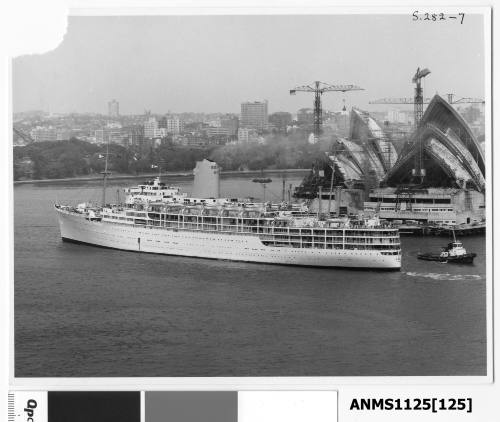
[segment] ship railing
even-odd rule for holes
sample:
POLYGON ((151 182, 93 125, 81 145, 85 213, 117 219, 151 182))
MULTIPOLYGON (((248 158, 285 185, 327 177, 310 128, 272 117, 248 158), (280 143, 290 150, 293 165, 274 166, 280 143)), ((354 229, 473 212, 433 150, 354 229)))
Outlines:
POLYGON ((279 240, 274 238, 259 236, 260 241, 266 246, 299 248, 306 249, 329 249, 350 250, 383 251, 391 251, 387 254, 399 254, 401 250, 399 246, 377 245, 355 244, 350 244, 339 242, 322 242, 306 240, 298 241, 279 240))
MULTIPOLYGON (((249 219, 230 217, 210 216, 194 214, 182 214, 177 212, 172 214, 156 213, 161 216, 158 218, 150 213, 148 221, 154 226, 172 227, 181 229, 186 228, 194 230, 227 231, 245 233, 268 233, 275 236, 283 235, 288 236, 306 236, 333 237, 345 235, 348 239, 360 240, 364 242, 374 243, 381 239, 389 239, 388 242, 394 242, 399 240, 399 232, 396 230, 381 231, 368 228, 364 230, 357 229, 296 227, 269 225, 270 219, 255 218, 249 219)), ((127 217, 144 219, 146 212, 136 210, 131 217, 127 212, 127 217)), ((119 214, 119 212, 115 213, 111 211, 111 214, 119 214)), ((103 214, 107 215, 107 209, 103 214)))
POLYGON ((377 246, 390 248, 393 247, 399 247, 401 243, 397 242, 376 242, 348 241, 341 238, 330 238, 316 237, 304 236, 300 237, 288 236, 278 236, 264 233, 258 236, 264 240, 271 240, 287 242, 298 242, 320 244, 339 244, 352 245, 377 246))
MULTIPOLYGON (((386 232, 370 229, 358 231, 360 229, 324 228, 296 227, 269 225, 270 220, 254 218, 250 219, 231 217, 209 216, 192 213, 188 214, 175 213, 167 214, 156 212, 161 216, 158 218, 149 212, 149 220, 153 226, 161 225, 167 227, 188 228, 192 229, 216 231, 227 231, 261 233, 270 233, 274 235, 297 235, 304 236, 308 235, 323 236, 333 236, 345 234, 347 238, 360 239, 372 239, 368 242, 373 242, 379 239, 399 239, 399 232, 392 230, 386 232)), ((135 211, 131 216, 129 211, 126 217, 144 218, 146 213, 143 211, 135 211)), ((120 214, 120 212, 116 212, 112 210, 110 214, 120 214)), ((107 215, 109 210, 105 210, 103 214, 107 215)))

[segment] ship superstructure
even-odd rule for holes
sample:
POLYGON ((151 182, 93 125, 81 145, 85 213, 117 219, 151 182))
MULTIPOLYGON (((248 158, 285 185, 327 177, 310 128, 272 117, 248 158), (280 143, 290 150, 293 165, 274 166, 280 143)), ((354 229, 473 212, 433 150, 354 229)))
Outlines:
POLYGON ((56 205, 63 240, 131 251, 266 263, 330 267, 397 269, 401 268, 401 250, 398 229, 386 224, 381 224, 377 218, 356 220, 342 219, 320 219, 317 215, 305 213, 302 206, 291 207, 280 204, 257 203, 225 198, 191 198, 180 192, 179 188, 164 185, 157 179, 126 191, 128 195, 125 203, 99 207, 83 204, 77 207, 56 205))
POLYGON ((181 192, 180 188, 176 186, 171 186, 161 182, 160 177, 157 177, 153 180, 144 182, 143 184, 139 184, 138 186, 125 189, 126 198, 125 203, 129 205, 144 202, 146 203, 159 202, 185 204, 222 204, 229 203, 230 200, 223 198, 204 198, 188 197, 186 193, 181 192))

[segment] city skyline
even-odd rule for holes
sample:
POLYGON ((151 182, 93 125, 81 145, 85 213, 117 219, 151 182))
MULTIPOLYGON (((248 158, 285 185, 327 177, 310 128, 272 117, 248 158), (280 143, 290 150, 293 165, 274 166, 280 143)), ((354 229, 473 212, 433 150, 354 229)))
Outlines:
POLYGON ((115 98, 120 102, 120 114, 142 114, 146 108, 156 114, 191 112, 225 112, 238 114, 241 102, 269 100, 269 113, 312 107, 312 95, 302 94, 290 98, 289 90, 297 85, 311 84, 315 79, 334 84, 357 84, 366 90, 344 94, 330 93, 323 96, 324 109, 339 111, 345 98, 347 107, 356 106, 369 110, 384 109, 383 105, 371 106, 367 102, 382 97, 411 97, 413 93, 411 78, 418 66, 430 68, 432 73, 424 82, 425 95, 454 93, 460 97, 484 97, 484 49, 482 16, 467 15, 462 25, 449 22, 432 25, 424 22, 411 22, 411 15, 366 15, 318 16, 293 15, 289 16, 206 16, 118 17, 70 17, 67 34, 60 46, 44 55, 25 56, 14 59, 12 71, 14 113, 38 109, 56 113, 85 112, 106 113, 108 100, 115 98))

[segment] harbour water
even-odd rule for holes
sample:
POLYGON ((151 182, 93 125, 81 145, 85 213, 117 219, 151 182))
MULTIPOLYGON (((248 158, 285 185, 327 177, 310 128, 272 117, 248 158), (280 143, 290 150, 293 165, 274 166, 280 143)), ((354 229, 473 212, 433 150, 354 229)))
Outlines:
MULTIPOLYGON (((403 269, 399 272, 389 272, 303 268, 133 253, 61 242, 53 204, 57 201, 74 203, 101 199, 100 183, 96 181, 17 185, 14 189, 15 373, 16 377, 255 376, 375 376, 486 375, 486 306, 485 237, 475 236, 463 238, 466 248, 478 254, 473 266, 418 261, 417 252, 438 250, 448 241, 444 237, 403 237, 403 269)), ((252 177, 230 175, 221 179, 222 195, 262 197, 262 187, 251 181, 252 177)), ((281 199, 282 177, 296 186, 303 175, 271 175, 273 181, 266 188, 266 200, 281 199)), ((120 188, 136 184, 138 180, 109 181, 108 198, 114 201, 120 188)), ((167 181, 189 192, 193 179, 182 177, 167 181)))

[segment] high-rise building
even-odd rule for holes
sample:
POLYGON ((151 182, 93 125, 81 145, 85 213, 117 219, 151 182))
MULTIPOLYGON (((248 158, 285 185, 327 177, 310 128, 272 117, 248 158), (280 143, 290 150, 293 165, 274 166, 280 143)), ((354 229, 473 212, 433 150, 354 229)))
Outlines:
POLYGON ((154 130, 154 138, 163 138, 167 137, 167 129, 165 128, 157 128, 155 129, 154 130))
POLYGON ((175 134, 179 134, 183 132, 184 128, 184 122, 177 117, 173 117, 163 116, 158 123, 158 128, 162 128, 166 129, 168 133, 175 134))
POLYGON ((314 120, 314 113, 312 109, 308 108, 303 108, 297 111, 297 121, 299 125, 306 125, 313 124, 314 120))
POLYGON ((238 130, 238 143, 246 143, 256 141, 258 140, 258 135, 256 130, 255 129, 247 128, 241 128, 241 126, 238 130))
POLYGON ((108 102, 108 113, 109 117, 111 117, 115 118, 119 117, 119 105, 118 101, 115 100, 117 99, 114 99, 108 102))
POLYGON ((113 144, 123 144, 124 140, 128 139, 126 135, 121 128, 106 127, 101 129, 96 130, 95 133, 96 143, 100 144, 104 144, 108 143, 113 144))
POLYGON ((266 129, 268 125, 268 103, 266 99, 265 101, 261 102, 245 102, 241 104, 241 115, 240 126, 243 127, 258 129, 259 130, 266 129))
POLYGON ((179 119, 180 118, 174 117, 167 120, 167 131, 170 133, 174 134, 178 134, 182 132, 184 127, 183 123, 184 122, 179 119))
POLYGON ((237 136, 239 125, 239 120, 237 116, 233 116, 229 115, 220 119, 220 126, 228 131, 227 135, 233 137, 237 136))
POLYGON ((287 126, 291 124, 292 120, 292 116, 290 113, 286 112, 275 112, 269 116, 269 123, 270 123, 275 127, 277 131, 285 133, 287 132, 287 126))
POLYGON ((72 134, 71 130, 62 128, 63 129, 58 129, 51 126, 47 127, 41 127, 39 126, 31 130, 30 135, 34 141, 39 142, 60 141, 67 140, 71 139, 72 134))
POLYGON ((51 127, 41 127, 39 126, 31 130, 30 135, 32 139, 36 142, 43 142, 56 141, 57 139, 57 130, 54 128, 50 126, 51 127))
POLYGON ((123 127, 123 131, 128 142, 127 142, 129 146, 134 146, 141 145, 144 139, 144 126, 142 125, 131 125, 124 128, 123 127))
POLYGON ((144 137, 147 138, 151 139, 155 137, 155 130, 158 129, 158 122, 155 117, 150 117, 144 124, 144 137))
POLYGON ((229 136, 229 132, 227 128, 221 127, 209 127, 205 130, 208 137, 227 136, 225 137, 229 136))

